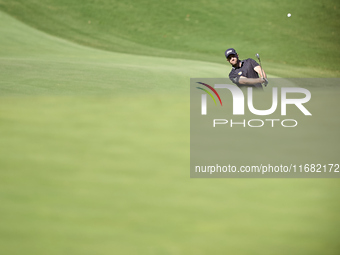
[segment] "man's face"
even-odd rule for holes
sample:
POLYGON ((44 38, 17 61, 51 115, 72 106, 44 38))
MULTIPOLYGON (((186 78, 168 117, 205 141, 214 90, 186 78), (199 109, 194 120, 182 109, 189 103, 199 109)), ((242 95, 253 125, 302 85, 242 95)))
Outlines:
POLYGON ((237 55, 232 54, 230 55, 229 55, 227 59, 229 63, 233 66, 235 66, 237 64, 238 60, 238 59, 237 55))

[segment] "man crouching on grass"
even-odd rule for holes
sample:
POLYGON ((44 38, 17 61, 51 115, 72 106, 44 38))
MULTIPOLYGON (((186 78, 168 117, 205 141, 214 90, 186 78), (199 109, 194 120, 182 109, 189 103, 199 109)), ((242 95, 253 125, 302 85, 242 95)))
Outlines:
POLYGON ((234 83, 240 88, 245 87, 252 87, 262 89, 262 85, 268 85, 267 77, 265 73, 261 68, 259 64, 253 59, 249 58, 244 60, 239 60, 238 54, 236 52, 234 48, 229 48, 225 53, 228 62, 232 65, 232 69, 229 75, 230 80, 234 83), (262 71, 264 76, 262 78, 262 71))

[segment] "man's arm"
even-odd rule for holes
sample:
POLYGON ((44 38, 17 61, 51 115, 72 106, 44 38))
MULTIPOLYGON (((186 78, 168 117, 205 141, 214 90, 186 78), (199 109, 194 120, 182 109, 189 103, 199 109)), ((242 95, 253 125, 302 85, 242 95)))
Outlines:
POLYGON ((239 79, 239 84, 243 84, 252 85, 261 83, 265 82, 265 79, 263 78, 247 78, 243 76, 242 75, 239 79))
POLYGON ((267 78, 267 76, 263 69, 260 69, 262 68, 258 65, 259 66, 254 67, 254 70, 258 73, 259 77, 264 78, 267 78), (264 76, 265 77, 262 77, 262 71, 264 76))

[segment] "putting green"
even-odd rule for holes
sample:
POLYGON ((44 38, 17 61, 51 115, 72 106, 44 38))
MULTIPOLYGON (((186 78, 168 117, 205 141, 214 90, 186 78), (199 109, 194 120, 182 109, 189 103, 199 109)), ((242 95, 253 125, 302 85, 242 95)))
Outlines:
POLYGON ((189 0, 185 1, 133 0, 120 1, 104 0, 90 0, 85 2, 80 0, 69 1, 61 0, 14 0, 10 1, 0 0, 0 9, 8 13, 27 24, 40 30, 88 46, 108 50, 142 55, 163 56, 174 58, 194 59, 219 63, 226 63, 222 53, 229 47, 235 47, 242 58, 254 57, 255 53, 259 52, 263 59, 263 63, 266 68, 280 64, 276 70, 270 70, 273 75, 284 77, 296 77, 292 71, 295 67, 305 69, 312 68, 315 72, 307 72, 304 77, 326 77, 331 75, 340 77, 339 70, 340 55, 338 51, 340 40, 339 4, 337 0, 308 1, 280 0, 262 0, 258 2, 247 0, 240 3, 236 0, 227 1, 217 0, 213 2, 189 0), (292 14, 291 18, 286 17, 288 13, 292 14), (282 67, 286 72, 281 71, 282 67))

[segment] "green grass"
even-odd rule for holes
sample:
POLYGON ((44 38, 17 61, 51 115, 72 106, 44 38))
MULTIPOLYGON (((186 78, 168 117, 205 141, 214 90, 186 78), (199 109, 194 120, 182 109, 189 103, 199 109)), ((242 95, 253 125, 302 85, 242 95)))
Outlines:
MULTIPOLYGON (((89 1, 85 2, 49 1, 0 1, 0 37, 0 201, 0 254, 7 254, 279 254, 337 254, 339 250, 339 181, 330 179, 255 180, 251 179, 189 179, 189 77, 227 77, 230 67, 225 64, 223 53, 226 46, 221 27, 231 22, 217 3, 202 2, 196 6, 190 3, 133 2, 134 9, 126 2, 89 1), (196 15, 210 13, 198 30, 179 24, 195 20, 196 15), (170 34, 169 41, 156 40, 162 24, 170 34), (189 21, 184 21, 188 10, 193 10, 189 21), (137 23, 147 31, 138 31, 137 23), (126 12, 130 13, 131 20, 126 19, 126 12), (222 20, 226 22, 214 28, 222 20)), ((291 60, 290 45, 301 54, 301 61, 309 62, 309 50, 301 38, 292 43, 293 39, 278 44, 261 39, 272 34, 273 38, 282 39, 277 31, 286 20, 273 20, 277 13, 269 11, 276 3, 281 11, 287 12, 279 2, 256 7, 250 2, 242 15, 251 14, 250 22, 261 21, 261 16, 255 8, 269 8, 268 14, 274 27, 258 39, 253 39, 259 30, 229 42, 238 45, 244 56, 264 51, 267 59, 264 63, 269 74, 294 77, 339 76, 336 68, 324 66, 320 72, 312 60, 308 66, 291 60)), ((317 53, 326 45, 325 55, 337 67, 338 54, 329 54, 337 45, 337 33, 334 41, 320 36, 336 27, 338 23, 331 23, 319 33, 310 34, 307 41, 317 38, 317 53)), ((316 26, 325 26, 326 18, 333 19, 336 12, 316 18, 316 26)), ((320 127, 311 127, 307 134, 321 140, 320 127)), ((316 12, 322 3, 330 10, 329 1, 307 5, 316 12)), ((241 33, 246 24, 236 24, 235 33, 241 33)), ((330 100, 327 105, 336 111, 336 101, 330 100)), ((337 144, 340 136, 331 137, 323 135, 337 144)), ((312 31, 307 23, 301 30, 312 31)), ((293 152, 296 158, 299 151, 296 147, 293 152)), ((338 123, 336 119, 333 125, 332 133, 338 123)))
POLYGON ((339 203, 339 180, 256 180, 252 179, 230 180, 201 180, 189 179, 189 131, 187 113, 179 114, 188 107, 186 97, 169 97, 165 96, 149 96, 143 99, 137 96, 105 97, 51 97, 47 96, 20 98, 2 98, 0 105, 2 110, 1 119, 2 146, 1 153, 1 214, 2 222, 0 226, 1 251, 5 254, 58 254, 62 253, 85 254, 111 254, 113 250, 120 254, 193 254, 224 253, 227 249, 230 253, 245 254, 290 254, 298 251, 302 254, 336 254, 338 249, 337 243, 339 203))
POLYGON ((316 69, 305 76, 314 77, 339 76, 339 67, 340 57, 338 49, 340 41, 340 18, 338 1, 334 0, 311 1, 275 0, 265 0, 258 2, 248 0, 241 3, 235 0, 231 1, 165 1, 147 0, 139 1, 131 0, 125 1, 93 0, 82 1, 48 0, 41 1, 35 0, 28 1, 22 0, 5 1, 0 0, 0 9, 34 27, 51 34, 85 45, 101 49, 142 55, 163 56, 177 58, 195 59, 220 63, 225 63, 224 52, 228 47, 235 47, 242 58, 254 57, 255 53, 259 52, 263 59, 263 63, 266 68, 280 64, 276 70, 271 69, 273 75, 292 77, 293 73, 282 73, 281 69, 289 69, 311 67, 316 69), (292 18, 287 18, 288 12, 292 13, 292 18))

